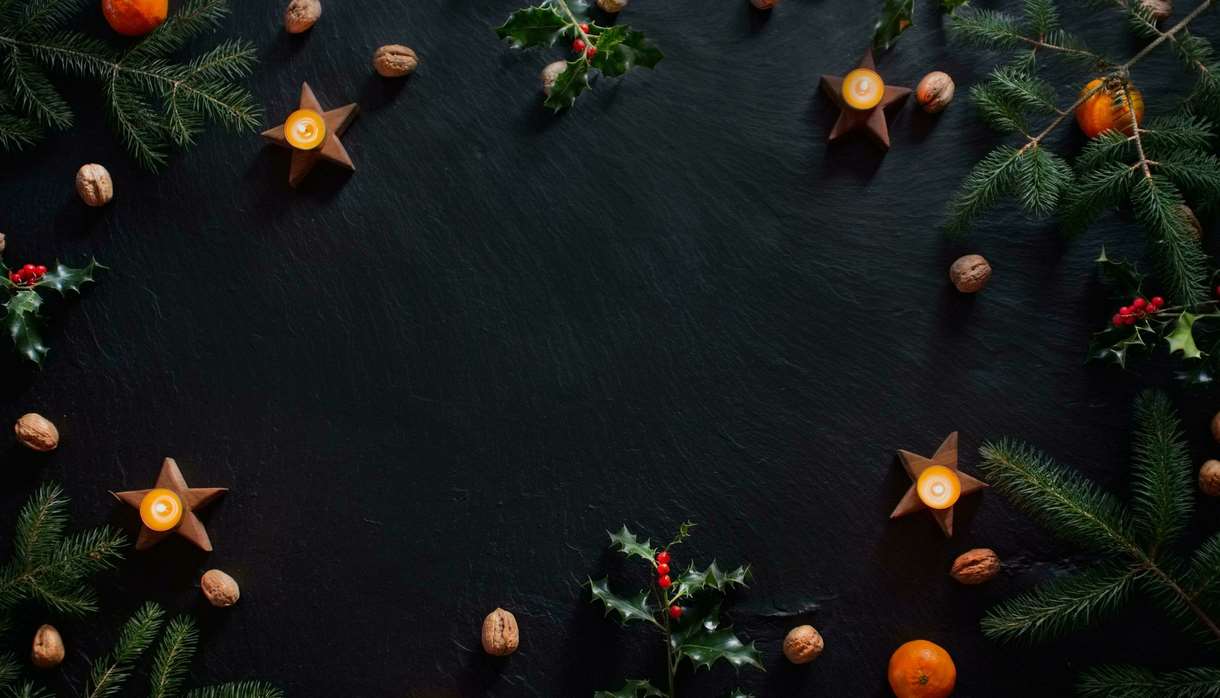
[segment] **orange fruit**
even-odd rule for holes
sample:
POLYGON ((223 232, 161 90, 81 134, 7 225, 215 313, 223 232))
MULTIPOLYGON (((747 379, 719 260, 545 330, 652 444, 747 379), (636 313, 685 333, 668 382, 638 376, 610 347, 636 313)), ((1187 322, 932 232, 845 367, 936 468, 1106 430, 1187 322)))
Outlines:
POLYGON ((1132 135, 1131 108, 1133 106, 1136 123, 1142 121, 1145 106, 1142 93, 1130 83, 1126 83, 1125 88, 1130 103, 1120 95, 1124 85, 1116 80, 1106 85, 1100 77, 1089 82, 1082 91, 1082 95, 1100 86, 1105 85, 1077 107, 1075 114, 1077 122, 1083 132, 1091 139, 1108 130, 1117 130, 1127 135, 1132 135))
POLYGON ((107 22, 116 32, 125 36, 142 36, 154 30, 164 22, 168 15, 168 0, 102 0, 103 13, 107 22))
POLYGON ((951 695, 956 683, 956 668, 948 652, 943 648, 929 641, 923 640, 914 640, 901 645, 891 657, 888 670, 888 677, 891 688, 897 698, 946 698, 951 695))

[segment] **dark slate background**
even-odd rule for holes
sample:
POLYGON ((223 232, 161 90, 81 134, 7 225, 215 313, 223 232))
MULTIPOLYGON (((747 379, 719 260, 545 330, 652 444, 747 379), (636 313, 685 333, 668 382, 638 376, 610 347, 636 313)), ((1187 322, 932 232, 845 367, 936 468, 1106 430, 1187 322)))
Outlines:
MULTIPOLYGON (((359 172, 320 171, 298 192, 286 188, 287 157, 248 134, 210 133, 159 176, 136 169, 106 130, 94 87, 63 80, 81 125, 27 154, 0 159, 0 221, 13 263, 97 257, 111 267, 81 301, 54 305, 51 356, 41 374, 4 364, 3 417, 38 410, 60 425, 63 446, 45 458, 12 448, 0 475, 3 531, 40 479, 64 483, 79 527, 111 522, 134 531, 135 512, 116 508, 106 490, 149 486, 164 456, 176 456, 191 483, 233 488, 207 519, 217 550, 208 557, 175 542, 131 558, 102 582, 104 613, 86 623, 64 622, 71 685, 110 643, 121 619, 148 598, 199 617, 205 632, 193 684, 261 676, 300 696, 583 696, 663 671, 662 647, 642 628, 621 629, 586 602, 585 579, 609 572, 621 590, 644 583, 638 570, 605 553, 606 531, 625 522, 658 539, 689 518, 700 527, 675 558, 753 564, 755 583, 731 604, 732 620, 763 651, 767 673, 719 668, 684 678, 683 696, 719 696, 738 685, 762 696, 883 696, 888 655, 903 641, 924 636, 953 652, 962 696, 1065 695, 1077 670, 1103 659, 1179 667, 1199 652, 1148 603, 1136 604, 1108 624, 1056 644, 1005 649, 982 638, 977 621, 990 604, 1083 562, 991 492, 964 502, 955 539, 945 540, 927 517, 886 521, 907 483, 893 455, 898 447, 928 453, 958 428, 967 470, 984 438, 1021 436, 1115 489, 1125 484, 1130 402, 1142 385, 1168 382, 1162 366, 1127 374, 1081 365, 1088 336, 1111 312, 1091 273, 1100 244, 1138 255, 1140 232, 1112 215, 1077 242, 1003 208, 961 242, 939 233, 944 204, 969 167, 995 142, 961 98, 937 119, 907 108, 892 123, 894 150, 884 157, 865 143, 824 144, 834 113, 818 92, 818 74, 849 70, 866 44, 879 2, 788 0, 767 17, 740 1, 632 4, 620 19, 648 32, 668 54, 658 70, 600 83, 567 115, 541 109, 536 74, 563 51, 510 52, 491 33, 517 1, 328 2, 322 21, 303 39, 280 31, 280 2, 239 2, 223 32, 252 38, 264 59, 251 84, 272 122, 289 112, 305 79, 328 107, 355 100, 365 109, 345 139, 359 172), (482 616, 498 605, 517 613, 523 648, 506 662, 483 656, 477 639, 482 616), (960 588, 946 574, 953 557, 974 546, 993 546, 1006 561, 1003 576, 983 588, 960 588), (948 263, 965 252, 985 253, 996 269, 991 286, 975 298, 959 296, 946 282, 948 263), (74 170, 92 160, 112 170, 117 199, 104 211, 85 210, 72 192, 74 170), (423 65, 409 81, 385 82, 369 70, 371 51, 393 41, 416 47, 423 65), (813 666, 791 667, 779 652, 785 631, 807 621, 823 631, 828 649, 813 666), (222 612, 203 605, 197 576, 212 565, 231 571, 244 589, 240 606, 222 612)), ((891 82, 911 85, 932 68, 951 72, 964 92, 996 59, 949 45, 930 6, 880 67, 891 82)), ((1186 85, 1171 58, 1146 61, 1135 74, 1155 111, 1186 85)), ((1218 452, 1205 433, 1214 397, 1176 393, 1198 460, 1218 452)), ((1068 21, 1120 55, 1134 48, 1119 18, 1075 11, 1068 21)), ((1196 538, 1220 526, 1215 503, 1200 501, 1196 538)), ((1069 150, 1082 138, 1064 129, 1069 150)))

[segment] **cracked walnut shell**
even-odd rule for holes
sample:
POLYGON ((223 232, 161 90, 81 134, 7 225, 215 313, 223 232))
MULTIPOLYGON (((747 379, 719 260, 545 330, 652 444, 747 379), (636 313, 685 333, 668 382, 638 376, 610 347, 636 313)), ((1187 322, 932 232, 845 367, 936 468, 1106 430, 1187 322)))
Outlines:
POLYGON ((45 452, 53 450, 58 446, 59 434, 54 424, 37 413, 27 413, 18 419, 14 426, 14 430, 17 440, 26 447, 36 451, 45 452))
POLYGON ((486 616, 482 628, 482 645, 486 653, 493 656, 508 656, 515 652, 519 645, 519 630, 515 617, 512 613, 500 608, 497 608, 486 616))
POLYGON ((201 591, 211 605, 218 608, 225 608, 233 605, 240 599, 240 588, 236 581, 229 575, 220 569, 210 569, 202 575, 200 583, 201 591))
POLYGON ((75 184, 78 195, 85 204, 91 207, 100 207, 105 205, 113 199, 113 185, 111 176, 103 165, 90 163, 80 167, 76 175, 75 184))
POLYGON ((628 5, 628 0, 597 0, 596 5, 605 12, 613 14, 621 11, 628 5))
POLYGON ((961 584, 970 585, 975 585, 983 583, 993 578, 999 572, 1001 565, 1000 559, 993 550, 985 548, 978 548, 965 552, 954 561, 950 573, 953 578, 961 584))
POLYGON ((915 95, 917 101, 925 113, 934 114, 943 111, 953 99, 955 91, 955 83, 949 75, 941 71, 933 71, 920 80, 916 88, 915 95))
POLYGON ((824 648, 824 640, 818 631, 810 625, 801 625, 790 630, 783 641, 783 652, 786 658, 794 664, 803 664, 810 663, 820 655, 824 648))
POLYGON ((372 63, 376 72, 383 77, 390 78, 402 77, 414 72, 420 62, 414 50, 404 45, 393 44, 383 46, 377 49, 374 54, 372 63))
POLYGON ((989 262, 983 257, 976 254, 959 257, 951 266, 949 273, 950 279, 957 290, 963 293, 974 293, 982 290, 989 280, 992 271, 989 262))
POLYGON ((1199 489, 1207 496, 1215 497, 1220 496, 1220 461, 1212 459, 1204 462, 1199 471, 1198 478, 1199 489))
POLYGON ((62 637, 56 628, 50 625, 44 624, 38 628, 33 640, 31 655, 31 661, 36 668, 43 669, 50 669, 56 667, 65 659, 65 649, 62 637))
POLYGON ((322 13, 322 7, 319 0, 291 0, 285 11, 284 24, 286 31, 292 34, 299 34, 309 30, 318 20, 322 13))

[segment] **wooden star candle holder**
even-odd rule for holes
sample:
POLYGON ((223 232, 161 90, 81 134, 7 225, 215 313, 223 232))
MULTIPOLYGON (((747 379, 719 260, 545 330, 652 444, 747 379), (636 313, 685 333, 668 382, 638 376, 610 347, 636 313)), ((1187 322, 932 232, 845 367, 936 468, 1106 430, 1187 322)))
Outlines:
POLYGON ((262 136, 275 145, 290 149, 292 153, 289 174, 289 185, 295 188, 313 169, 321 161, 326 161, 354 171, 356 167, 340 139, 358 113, 358 105, 353 103, 325 112, 308 83, 303 83, 298 108, 286 119, 285 123, 262 132, 262 136))
POLYGON ((195 513, 226 493, 228 488, 189 488, 174 458, 165 458, 154 488, 133 491, 111 492, 114 497, 140 511, 142 524, 135 546, 136 550, 145 550, 161 542, 172 535, 179 535, 204 551, 211 552, 213 547, 205 527, 195 513))
POLYGON ((958 432, 953 432, 944 441, 931 458, 924 457, 905 450, 899 450, 898 455, 903 466, 912 481, 912 485, 890 515, 892 519, 928 510, 947 538, 953 536, 954 506, 959 497, 976 492, 989 485, 959 470, 958 465, 958 432))
POLYGON ((880 147, 885 150, 890 149, 890 142, 886 112, 903 104, 911 92, 909 88, 886 85, 877 71, 871 48, 862 58, 857 68, 844 76, 821 75, 821 84, 823 91, 841 110, 828 138, 832 143, 853 132, 862 130, 880 147))

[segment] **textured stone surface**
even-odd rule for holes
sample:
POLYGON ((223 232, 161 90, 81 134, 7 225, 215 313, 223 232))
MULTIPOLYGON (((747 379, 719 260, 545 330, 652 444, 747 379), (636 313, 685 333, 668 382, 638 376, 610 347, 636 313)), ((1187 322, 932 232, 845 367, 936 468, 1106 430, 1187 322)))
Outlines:
MULTIPOLYGON (((879 3, 785 1, 766 18, 741 2, 633 3, 619 18, 653 35, 669 56, 658 68, 600 84, 567 116, 541 109, 538 71, 564 51, 512 53, 491 32, 518 1, 328 3, 325 20, 301 38, 281 31, 282 4, 239 2, 225 27, 256 40, 264 61, 252 85, 271 116, 286 114, 307 78, 327 105, 358 100, 363 113, 344 139, 360 171, 319 170, 295 193, 286 186, 287 155, 257 138, 211 132, 158 177, 136 170, 97 118, 23 156, 0 158, 0 221, 13 261, 98 258, 114 268, 51 323, 52 352, 40 376, 3 363, 6 420, 38 410, 72 436, 50 457, 15 450, 0 471, 0 533, 40 478, 64 482, 77 526, 111 521, 135 531, 135 515, 106 492, 147 485, 165 455, 177 457, 188 480, 233 488, 205 517, 217 551, 208 557, 176 541, 133 557, 103 583, 103 630, 75 633, 74 651, 99 657, 120 620, 147 598, 199 613, 199 573, 219 566, 243 581, 243 603, 221 613, 201 612, 204 650, 194 669, 199 683, 255 676, 274 680, 295 696, 584 696, 663 669, 655 638, 644 628, 621 629, 586 602, 585 578, 609 572, 619 586, 646 580, 604 553, 607 530, 626 522, 658 538, 689 517, 701 525, 679 558, 753 563, 756 581, 730 607, 734 623, 761 646, 769 672, 705 671, 687 681, 687 696, 719 696, 738 685, 761 696, 882 696, 888 657, 903 641, 924 636, 953 652, 962 696, 1067 695, 1073 671, 1102 660, 1184 665, 1197 650, 1147 603, 1057 645, 1005 648, 982 639, 977 622, 986 607, 1079 560, 990 491, 962 503, 952 541, 926 517, 886 520, 909 482, 894 457, 897 448, 926 448, 960 428, 962 468, 973 472, 983 438, 1019 435, 1120 492, 1125 479, 1130 401, 1143 379, 1081 365, 1089 332, 1111 315, 1090 274, 1099 245, 1139 254, 1139 231, 1113 216, 1073 243, 1004 209, 963 243, 939 234, 943 202, 994 139, 961 98, 936 118, 908 106, 892 125, 893 149, 884 158, 865 142, 824 145, 836 113, 818 91, 818 76, 856 65, 879 3), (492 607, 511 608, 529 632, 528 646, 504 663, 481 653, 479 623, 492 607), (1006 575, 981 588, 964 589, 944 573, 958 553, 991 546, 1005 559, 1006 575), (370 51, 389 40, 404 41, 429 58, 410 79, 387 83, 368 69, 370 51), (81 161, 104 163, 123 192, 107 209, 86 210, 71 187, 81 161), (947 265, 967 251, 987 255, 997 271, 985 294, 964 298, 947 283, 947 265), (789 666, 780 649, 788 628, 813 623, 832 648, 810 667, 789 666), (1150 642, 1127 643, 1132 622, 1150 642)), ((929 3, 920 3, 919 26, 878 63, 886 78, 910 87, 932 68, 950 72, 964 92, 991 64, 946 44, 929 3)), ((1216 454, 1206 430, 1215 401, 1182 399, 1196 463, 1216 454)), ((1136 70, 1154 114, 1177 71, 1171 57, 1136 70)), ((1121 53, 1130 45, 1120 21, 1090 23, 1089 36, 1121 53)), ((74 86, 69 95, 82 116, 96 111, 97 92, 74 86)), ((1195 536, 1220 524, 1212 506, 1196 516, 1195 536)))

